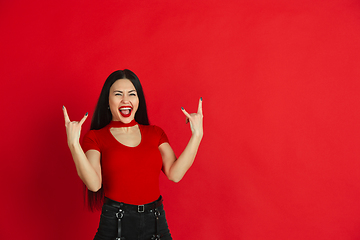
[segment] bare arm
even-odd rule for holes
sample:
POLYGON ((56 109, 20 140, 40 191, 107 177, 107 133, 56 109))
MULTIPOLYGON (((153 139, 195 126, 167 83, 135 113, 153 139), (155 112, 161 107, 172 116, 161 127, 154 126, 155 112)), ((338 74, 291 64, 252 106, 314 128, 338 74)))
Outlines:
POLYGON ((199 100, 198 112, 196 113, 189 114, 182 108, 183 112, 187 118, 186 121, 191 123, 190 124, 192 135, 187 145, 184 150, 181 154, 177 160, 176 157, 171 147, 168 143, 164 143, 159 146, 159 149, 162 156, 163 162, 163 171, 170 181, 178 182, 181 180, 193 163, 203 136, 203 122, 202 103, 202 99, 199 100))
POLYGON ((67 111, 64 106, 63 109, 68 145, 70 150, 76 167, 77 173, 81 180, 82 180, 89 190, 96 192, 101 188, 102 179, 101 177, 100 152, 96 150, 90 150, 84 153, 79 142, 81 127, 87 118, 87 114, 82 118, 80 122, 74 121, 70 121, 67 111))

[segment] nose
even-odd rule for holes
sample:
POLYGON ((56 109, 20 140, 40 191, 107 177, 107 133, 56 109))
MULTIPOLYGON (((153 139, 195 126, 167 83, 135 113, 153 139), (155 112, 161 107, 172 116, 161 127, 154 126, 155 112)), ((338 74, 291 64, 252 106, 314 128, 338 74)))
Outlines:
POLYGON ((129 101, 128 97, 125 95, 124 95, 121 100, 121 102, 126 103, 130 102, 129 101))

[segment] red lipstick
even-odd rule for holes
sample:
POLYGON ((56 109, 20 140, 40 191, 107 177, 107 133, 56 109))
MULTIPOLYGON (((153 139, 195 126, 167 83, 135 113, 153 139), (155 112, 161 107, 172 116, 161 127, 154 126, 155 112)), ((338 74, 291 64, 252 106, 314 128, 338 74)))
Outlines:
POLYGON ((130 116, 132 111, 132 107, 130 106, 123 106, 119 108, 120 114, 124 117, 128 117, 130 116))

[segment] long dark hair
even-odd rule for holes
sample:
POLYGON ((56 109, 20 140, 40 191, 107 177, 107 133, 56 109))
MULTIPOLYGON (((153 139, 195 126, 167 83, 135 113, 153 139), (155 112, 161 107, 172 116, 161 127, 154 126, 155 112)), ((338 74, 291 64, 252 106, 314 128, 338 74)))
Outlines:
MULTIPOLYGON (((149 125, 146 103, 143 90, 140 82, 138 78, 132 71, 127 69, 123 70, 118 70, 110 74, 106 80, 101 91, 91 122, 90 130, 96 130, 100 129, 104 127, 110 123, 112 119, 112 115, 109 106, 109 93, 110 89, 114 82, 120 79, 126 79, 130 80, 136 89, 139 100, 139 106, 137 111, 135 114, 135 121, 140 124, 145 125, 149 125)), ((87 198, 87 205, 91 211, 100 210, 103 204, 104 200, 104 192, 102 186, 97 192, 93 192, 88 190, 85 185, 84 197, 87 198)))

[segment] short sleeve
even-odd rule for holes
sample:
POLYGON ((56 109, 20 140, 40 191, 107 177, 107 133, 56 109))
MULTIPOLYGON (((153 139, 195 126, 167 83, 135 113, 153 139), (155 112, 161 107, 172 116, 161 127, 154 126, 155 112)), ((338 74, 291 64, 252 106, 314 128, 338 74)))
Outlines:
POLYGON ((159 146, 163 143, 167 142, 169 143, 168 137, 167 136, 163 130, 159 127, 156 126, 156 130, 159 136, 159 141, 158 146, 159 146))
POLYGON ((90 131, 86 133, 83 139, 82 146, 83 150, 85 153, 89 150, 96 150, 100 152, 100 146, 99 146, 95 132, 92 130, 90 130, 90 131))

